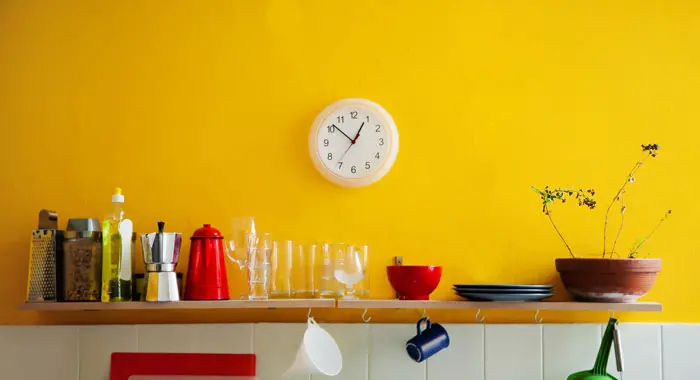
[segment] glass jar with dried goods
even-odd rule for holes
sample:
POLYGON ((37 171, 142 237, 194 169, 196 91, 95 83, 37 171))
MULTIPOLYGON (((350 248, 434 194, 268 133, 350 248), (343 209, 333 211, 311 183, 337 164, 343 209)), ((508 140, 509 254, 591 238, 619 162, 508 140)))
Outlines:
POLYGON ((63 283, 64 301, 100 301, 101 295, 102 261, 102 248, 101 233, 98 231, 66 231, 63 246, 63 283))

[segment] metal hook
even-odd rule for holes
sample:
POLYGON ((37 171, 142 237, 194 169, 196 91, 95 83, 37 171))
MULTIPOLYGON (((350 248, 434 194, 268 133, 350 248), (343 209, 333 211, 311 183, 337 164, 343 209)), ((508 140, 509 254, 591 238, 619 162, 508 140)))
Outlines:
POLYGON ((427 315, 426 310, 427 309, 423 308, 421 316, 421 319, 426 318, 427 315))
POLYGON ((307 320, 311 318, 311 308, 309 308, 308 311, 307 316, 307 320))
POLYGON ((481 315, 481 309, 477 309, 477 312, 475 316, 475 321, 478 323, 484 323, 485 319, 485 316, 483 315, 481 315))
POLYGON ((367 317, 366 315, 369 309, 365 308, 363 313, 362 316, 362 321, 365 323, 367 323, 371 321, 372 319, 372 317, 367 317))
POLYGON ((539 317, 540 310, 538 308, 534 316, 534 321, 539 324, 540 323, 542 323, 543 319, 540 315, 539 317))
POLYGON ((610 316, 610 318, 614 318, 615 314, 615 312, 613 311, 611 311, 610 316))

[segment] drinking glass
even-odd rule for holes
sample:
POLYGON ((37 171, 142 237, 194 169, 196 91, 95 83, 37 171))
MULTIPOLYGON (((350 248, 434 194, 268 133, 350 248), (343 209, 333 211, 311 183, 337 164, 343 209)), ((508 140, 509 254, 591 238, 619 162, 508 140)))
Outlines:
POLYGON ((295 298, 314 298, 314 257, 316 254, 318 246, 316 245, 308 245, 296 244, 294 250, 292 266, 292 296, 295 298))
POLYGON ((365 277, 365 272, 362 263, 360 251, 356 246, 345 246, 345 251, 341 263, 334 270, 334 277, 341 283, 345 285, 346 291, 342 299, 357 299, 355 292, 354 285, 361 281, 365 277))
POLYGON ((340 283, 334 278, 334 268, 340 264, 338 260, 342 257, 337 253, 345 250, 345 244, 333 244, 325 243, 319 246, 317 254, 315 271, 318 294, 321 298, 338 298, 343 295, 344 290, 340 283))
POLYGON ((248 300, 267 300, 269 295, 270 277, 270 260, 274 247, 274 242, 270 233, 264 233, 258 238, 256 242, 250 250, 248 261, 248 300))
POLYGON ((291 298, 291 279, 292 259, 294 252, 294 246, 291 240, 280 242, 274 242, 274 244, 271 259, 271 271, 270 296, 273 298, 291 298))
POLYGON ((250 251, 254 246, 256 242, 256 235, 255 222, 253 217, 236 217, 232 219, 231 230, 227 242, 227 253, 230 259, 237 263, 241 269, 245 268, 249 257, 250 251))
POLYGON ((362 265, 364 273, 363 279, 357 284, 356 288, 356 295, 361 298, 370 298, 370 271, 369 248, 367 245, 362 245, 357 247, 359 251, 362 265))
POLYGON ((255 245, 257 241, 255 221, 253 217, 248 216, 232 218, 231 223, 225 235, 226 240, 224 246, 225 252, 230 260, 235 264, 230 266, 227 264, 229 274, 229 291, 231 295, 240 294, 240 299, 246 299, 248 295, 247 289, 248 281, 247 264, 251 249, 255 248, 255 245))

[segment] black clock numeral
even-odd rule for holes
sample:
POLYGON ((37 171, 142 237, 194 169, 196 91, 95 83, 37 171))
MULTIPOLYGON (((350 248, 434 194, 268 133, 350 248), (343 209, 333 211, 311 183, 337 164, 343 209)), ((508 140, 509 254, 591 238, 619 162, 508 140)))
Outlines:
POLYGON ((368 116, 366 116, 366 122, 369 123, 370 119, 370 117, 368 116))
POLYGON ((376 129, 375 130, 376 132, 380 132, 381 128, 381 127, 380 125, 376 125, 376 129))
POLYGON ((365 162, 365 168, 366 170, 370 170, 371 168, 370 162, 365 162))
POLYGON ((384 140, 383 138, 379 138, 379 146, 383 146, 384 144, 384 140))
POLYGON ((344 123, 344 116, 337 116, 337 119, 338 123, 344 123))
POLYGON ((334 133, 336 128, 335 125, 329 125, 328 127, 327 125, 328 133, 334 133))
POLYGON ((340 161, 339 160, 338 165, 339 170, 342 169, 343 163, 344 162, 340 161))
POLYGON ((351 173, 354 174, 357 172, 356 166, 352 166, 351 169, 351 173))
POLYGON ((380 156, 379 152, 377 152, 374 157, 377 159, 380 159, 380 156))
POLYGON ((357 119, 358 117, 358 112, 356 111, 351 111, 350 114, 352 119, 357 119))
POLYGON ((327 158, 327 160, 332 160, 332 153, 328 153, 327 158))
POLYGON ((328 147, 329 145, 329 141, 328 139, 324 139, 323 141, 324 147, 328 147))

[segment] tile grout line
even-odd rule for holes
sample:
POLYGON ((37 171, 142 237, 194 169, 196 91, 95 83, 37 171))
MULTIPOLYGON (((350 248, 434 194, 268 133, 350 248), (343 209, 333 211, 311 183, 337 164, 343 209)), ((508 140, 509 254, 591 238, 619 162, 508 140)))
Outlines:
MULTIPOLYGON (((251 330, 252 328, 251 336, 251 340, 250 344, 252 353, 254 354, 256 353, 255 342, 255 335, 256 327, 257 323, 251 323, 251 330)), ((256 356, 256 368, 257 366, 257 354, 256 356)), ((257 374, 257 369, 256 372, 257 374)))
POLYGON ((482 323, 481 325, 482 331, 482 364, 483 380, 486 380, 487 376, 486 365, 486 324, 482 323))
POLYGON ((371 348, 370 339, 371 336, 370 331, 371 327, 368 323, 366 331, 367 339, 367 346, 366 353, 367 359, 366 357, 367 362, 367 366, 365 372, 365 376, 366 374, 365 380, 369 380, 370 372, 370 346, 371 348))
POLYGON ((544 368, 545 364, 544 363, 545 359, 544 346, 545 342, 544 337, 544 328, 542 324, 539 324, 540 330, 540 350, 541 356, 540 365, 541 363, 540 370, 540 380, 544 380, 544 368))
POLYGON ((80 349, 80 340, 81 330, 80 326, 76 326, 76 340, 77 358, 76 363, 77 361, 76 368, 77 380, 80 380, 81 375, 80 374, 80 364, 81 360, 80 349))
POLYGON ((372 337, 371 331, 372 327, 370 325, 367 330, 367 365, 366 376, 366 380, 369 380, 371 371, 370 369, 371 363, 370 359, 371 357, 371 346, 372 348, 371 339, 371 335, 372 337))
POLYGON ((661 370, 660 376, 662 380, 664 379, 664 348, 663 350, 664 344, 664 326, 663 324, 659 324, 659 331, 660 347, 659 351, 660 363, 660 372, 661 370))

